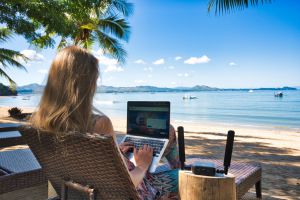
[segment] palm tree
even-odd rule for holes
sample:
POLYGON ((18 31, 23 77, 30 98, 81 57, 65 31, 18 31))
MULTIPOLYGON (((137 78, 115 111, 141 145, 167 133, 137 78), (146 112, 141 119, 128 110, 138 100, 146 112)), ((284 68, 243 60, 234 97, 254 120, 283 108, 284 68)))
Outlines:
POLYGON ((261 4, 266 3, 270 3, 273 1, 271 0, 210 0, 208 6, 208 12, 210 12, 215 6, 215 14, 221 13, 228 12, 232 11, 236 9, 241 9, 248 8, 249 5, 255 6, 261 3, 261 4))
MULTIPOLYGON (((24 61, 28 61, 26 60, 29 59, 22 54, 17 51, 12 50, 3 48, 0 48, 0 76, 1 76, 7 79, 10 83, 11 88, 13 88, 17 85, 16 84, 9 76, 4 70, 4 68, 6 68, 10 66, 13 66, 26 71, 26 68, 17 60, 19 59, 23 59, 24 61)), ((0 28, 0 42, 4 42, 12 36, 12 32, 9 29, 5 28, 0 28)))
POLYGON ((120 62, 123 63, 125 62, 126 52, 123 47, 122 42, 128 42, 130 31, 130 27, 126 19, 132 12, 133 8, 133 5, 125 0, 108 0, 104 1, 101 1, 89 7, 85 7, 81 5, 69 3, 69 7, 67 7, 67 17, 69 21, 70 26, 73 26, 72 32, 62 37, 62 38, 58 46, 59 49, 62 48, 70 43, 69 40, 71 40, 71 43, 75 45, 79 45, 85 48, 89 49, 96 43, 107 53, 111 54, 114 57, 120 62))

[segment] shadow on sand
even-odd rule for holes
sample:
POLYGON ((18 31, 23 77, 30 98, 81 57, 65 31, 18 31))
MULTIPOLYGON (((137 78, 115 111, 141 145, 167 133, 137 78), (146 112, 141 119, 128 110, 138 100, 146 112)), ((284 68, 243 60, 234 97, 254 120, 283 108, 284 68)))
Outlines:
MULTIPOLYGON (((265 199, 299 199, 300 195, 300 156, 293 155, 294 149, 270 147, 267 143, 262 143, 258 142, 254 143, 243 142, 238 140, 238 137, 245 137, 243 136, 236 136, 237 140, 235 141, 232 159, 241 162, 252 162, 261 163, 263 170, 263 175, 262 186, 265 199)), ((223 159, 224 155, 226 139, 226 134, 222 133, 199 133, 199 137, 194 135, 190 136, 187 134, 185 138, 186 144, 186 153, 188 157, 200 156, 204 158, 210 158, 223 159), (224 136, 224 139, 207 139, 206 136, 211 135, 216 136, 224 136)))

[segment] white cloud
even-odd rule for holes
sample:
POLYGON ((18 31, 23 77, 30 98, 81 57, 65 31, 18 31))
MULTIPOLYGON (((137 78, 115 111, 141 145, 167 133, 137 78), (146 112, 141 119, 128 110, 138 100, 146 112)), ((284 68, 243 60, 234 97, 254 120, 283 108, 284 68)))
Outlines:
POLYGON ((176 85, 176 82, 171 82, 172 85, 176 85))
POLYGON ((104 55, 104 50, 102 49, 100 49, 96 51, 92 50, 92 53, 96 56, 100 56, 104 55))
POLYGON ((143 80, 136 80, 133 82, 140 84, 141 83, 145 83, 147 81, 143 80))
POLYGON ((204 55, 200 57, 191 57, 183 62, 186 64, 197 64, 204 63, 208 63, 211 59, 209 58, 205 55, 204 55))
POLYGON ((177 76, 182 77, 188 77, 190 75, 187 73, 178 73, 177 76))
POLYGON ((134 63, 139 64, 145 64, 147 63, 143 60, 141 59, 137 59, 139 60, 134 61, 134 63))
POLYGON ((46 69, 41 69, 37 71, 42 74, 47 74, 48 72, 48 70, 46 69))
POLYGON ((154 65, 160 65, 165 63, 164 59, 162 58, 160 59, 159 59, 153 62, 154 65))
POLYGON ((109 66, 114 65, 118 65, 118 61, 115 59, 109 58, 105 56, 99 56, 98 58, 100 66, 102 63, 102 65, 109 66))
POLYGON ((177 56, 174 58, 176 61, 182 59, 182 57, 180 56, 177 56))
POLYGON ((176 67, 172 66, 168 66, 168 69, 174 69, 176 67))
POLYGON ((124 71, 124 68, 123 68, 119 66, 113 65, 109 65, 109 67, 108 65, 104 71, 105 72, 120 72, 124 71))
POLYGON ((230 62, 229 65, 231 66, 235 66, 238 65, 234 62, 230 62))
POLYGON ((99 65, 101 69, 103 65, 106 67, 104 71, 105 72, 120 72, 124 71, 124 68, 120 66, 117 60, 118 59, 110 58, 102 54, 102 50, 101 49, 96 52, 94 52, 94 54, 97 58, 99 61, 99 65))
POLYGON ((150 74, 146 76, 149 78, 152 78, 152 75, 150 74))
POLYGON ((31 60, 29 61, 44 61, 45 59, 45 57, 41 54, 40 54, 33 50, 27 49, 23 50, 20 53, 24 55, 25 56, 31 60))
POLYGON ((153 71, 153 68, 151 67, 146 67, 145 66, 144 71, 153 71))

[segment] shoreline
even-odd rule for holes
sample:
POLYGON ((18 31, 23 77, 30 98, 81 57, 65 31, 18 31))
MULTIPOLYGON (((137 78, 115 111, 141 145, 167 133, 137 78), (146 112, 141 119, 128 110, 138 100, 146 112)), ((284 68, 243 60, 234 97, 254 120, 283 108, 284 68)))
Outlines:
MULTIPOLYGON (((212 122, 199 123, 195 122, 178 120, 171 120, 171 124, 176 130, 178 126, 183 126, 187 136, 199 136, 204 137, 210 139, 223 139, 228 130, 234 130, 236 134, 236 141, 258 142, 262 142, 271 147, 282 148, 287 148, 294 149, 299 152, 295 155, 300 155, 300 129, 294 128, 286 128, 267 126, 247 126, 243 125, 235 124, 212 122)), ((112 122, 115 131, 122 134, 126 134, 126 118, 119 117, 113 116, 109 116, 112 122)), ((12 121, 8 116, 7 110, 11 107, 0 107, 0 122, 8 122, 12 121)), ((37 108, 33 107, 19 107, 25 112, 32 112, 37 108)))
MULTIPOLYGON (((286 130, 269 127, 265 130, 260 127, 248 127, 231 124, 221 124, 212 122, 204 123, 186 122, 171 120, 171 124, 176 128, 179 126, 183 126, 185 130, 185 143, 187 157, 192 156, 199 156, 205 158, 223 159, 225 147, 227 131, 232 129, 236 132, 232 159, 233 161, 244 162, 257 163, 261 164, 263 171, 263 185, 263 199, 277 200, 288 199, 297 199, 300 195, 300 137, 299 132, 291 129, 286 130)), ((126 118, 112 116, 111 119, 114 129, 117 134, 126 134, 126 118)), ((0 123, 6 123, 17 122, 8 117, 7 111, 9 107, 0 107, 0 123)), ((30 107, 20 107, 25 112, 33 112, 36 108, 30 107)))

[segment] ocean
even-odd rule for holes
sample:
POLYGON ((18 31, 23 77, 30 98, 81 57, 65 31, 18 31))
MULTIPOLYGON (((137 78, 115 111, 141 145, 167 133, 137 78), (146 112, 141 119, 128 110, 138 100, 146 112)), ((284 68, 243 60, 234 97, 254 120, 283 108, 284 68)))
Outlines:
MULTIPOLYGON (((138 101, 143 101, 147 100, 156 101, 171 101, 171 120, 186 122, 203 123, 211 122, 225 124, 235 124, 245 126, 258 126, 271 127, 294 128, 300 128, 300 90, 291 91, 284 91, 283 98, 274 97, 274 91, 256 91, 252 92, 244 91, 205 91, 188 93, 188 95, 197 97, 197 99, 182 99, 187 93, 177 92, 138 93, 96 93, 94 100, 94 106, 110 117, 126 118, 126 111, 127 101, 133 100, 138 101)), ((0 106, 19 107, 34 107, 38 105, 41 94, 32 94, 28 95, 22 95, 15 97, 0 97, 0 106)))

